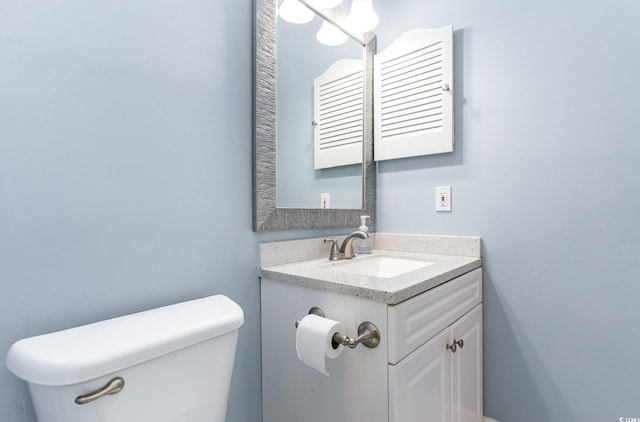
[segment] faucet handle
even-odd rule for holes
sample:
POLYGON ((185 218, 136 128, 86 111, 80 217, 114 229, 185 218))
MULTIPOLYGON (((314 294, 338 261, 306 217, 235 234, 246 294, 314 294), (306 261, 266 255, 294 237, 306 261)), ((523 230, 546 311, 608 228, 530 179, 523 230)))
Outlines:
POLYGON ((325 238, 324 241, 325 244, 331 242, 333 242, 332 243, 329 260, 336 261, 340 259, 340 253, 338 249, 338 239, 329 239, 325 238))

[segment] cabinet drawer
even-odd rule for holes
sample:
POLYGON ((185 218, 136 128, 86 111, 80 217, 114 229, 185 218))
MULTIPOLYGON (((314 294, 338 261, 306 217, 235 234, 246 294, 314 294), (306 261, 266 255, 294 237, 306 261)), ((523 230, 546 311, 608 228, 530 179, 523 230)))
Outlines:
POLYGON ((440 286, 419 295, 397 305, 388 307, 388 328, 389 332, 388 351, 388 361, 393 365, 425 343, 482 301, 482 268, 473 271, 456 278, 440 286))

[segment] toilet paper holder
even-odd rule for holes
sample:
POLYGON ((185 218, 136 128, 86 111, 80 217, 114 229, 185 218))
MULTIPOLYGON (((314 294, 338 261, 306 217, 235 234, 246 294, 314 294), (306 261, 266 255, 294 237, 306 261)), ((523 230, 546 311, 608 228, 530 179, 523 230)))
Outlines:
MULTIPOLYGON (((376 325, 370 322, 366 321, 359 325, 358 330, 358 336, 354 338, 339 333, 335 333, 332 338, 332 346, 335 350, 340 345, 342 345, 353 349, 359 344, 361 344, 368 348, 373 348, 377 347, 380 341, 380 332, 376 325)), ((308 313, 322 317, 326 317, 324 313, 319 307, 312 307, 308 313)), ((300 321, 296 321, 295 325, 297 329, 300 321)))

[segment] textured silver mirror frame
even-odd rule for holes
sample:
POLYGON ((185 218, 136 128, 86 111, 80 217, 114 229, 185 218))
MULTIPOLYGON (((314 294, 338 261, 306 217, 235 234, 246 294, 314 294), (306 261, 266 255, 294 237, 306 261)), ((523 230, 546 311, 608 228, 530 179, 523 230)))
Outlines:
POLYGON ((360 215, 369 215, 375 224, 375 188, 376 178, 373 154, 373 56, 376 51, 376 39, 374 35, 365 46, 365 85, 364 94, 365 114, 363 145, 363 185, 362 189, 363 209, 340 209, 276 208, 276 38, 277 0, 255 0, 255 10, 254 45, 255 49, 254 68, 254 231, 353 227, 358 224, 360 215))

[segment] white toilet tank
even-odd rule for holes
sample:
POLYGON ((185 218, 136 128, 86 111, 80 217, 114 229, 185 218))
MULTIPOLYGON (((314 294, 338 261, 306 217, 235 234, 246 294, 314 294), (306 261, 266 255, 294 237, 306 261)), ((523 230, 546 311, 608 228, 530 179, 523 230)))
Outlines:
POLYGON ((19 377, 27 381, 39 422, 224 422, 236 348, 238 328, 244 323, 243 310, 226 296, 216 295, 99 322, 66 330, 20 340, 11 347, 6 358, 7 367, 19 377), (116 391, 122 385, 121 391, 102 395, 99 391, 110 383, 116 391), (92 400, 91 394, 96 392, 99 397, 92 400))

